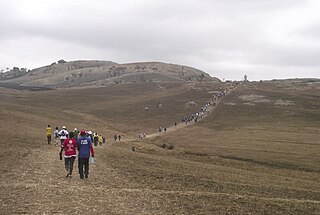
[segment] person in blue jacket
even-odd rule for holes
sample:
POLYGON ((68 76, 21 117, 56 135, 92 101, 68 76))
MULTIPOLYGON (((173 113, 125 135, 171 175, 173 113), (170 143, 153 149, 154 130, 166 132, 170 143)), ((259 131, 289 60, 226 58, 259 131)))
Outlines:
POLYGON ((89 165, 90 151, 91 153, 91 161, 93 164, 94 160, 94 152, 92 144, 90 137, 87 137, 86 135, 86 131, 81 129, 80 136, 77 140, 78 152, 79 150, 78 157, 78 165, 80 177, 82 179, 83 179, 85 175, 85 178, 88 178, 89 172, 89 165))

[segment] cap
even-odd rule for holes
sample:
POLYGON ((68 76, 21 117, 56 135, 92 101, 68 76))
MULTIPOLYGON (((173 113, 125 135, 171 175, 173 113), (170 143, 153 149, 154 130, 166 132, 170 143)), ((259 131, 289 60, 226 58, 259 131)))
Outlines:
POLYGON ((63 126, 62 129, 66 129, 66 126, 63 126))
POLYGON ((75 131, 77 131, 77 128, 74 128, 75 131))
POLYGON ((82 131, 81 129, 80 135, 82 136, 86 135, 86 131, 83 129, 82 131))

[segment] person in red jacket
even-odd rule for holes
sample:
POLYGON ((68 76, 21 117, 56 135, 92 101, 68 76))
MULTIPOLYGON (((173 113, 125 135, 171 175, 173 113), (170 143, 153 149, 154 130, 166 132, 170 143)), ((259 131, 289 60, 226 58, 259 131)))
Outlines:
POLYGON ((77 141, 78 140, 74 139, 74 133, 72 132, 69 133, 69 138, 68 138, 64 141, 60 151, 60 157, 62 157, 62 152, 64 151, 65 168, 68 173, 66 176, 71 178, 72 176, 73 167, 75 158, 76 158, 77 141))

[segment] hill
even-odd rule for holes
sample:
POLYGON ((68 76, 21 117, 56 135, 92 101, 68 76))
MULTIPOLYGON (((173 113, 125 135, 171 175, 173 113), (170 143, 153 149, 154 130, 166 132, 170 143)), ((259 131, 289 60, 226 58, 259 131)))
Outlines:
POLYGON ((198 122, 185 126, 181 123, 181 117, 198 111, 215 93, 228 87, 226 83, 206 82, 190 82, 156 83, 142 82, 106 86, 93 88, 69 88, 35 91, 0 88, 1 145, 0 158, 1 178, 0 214, 7 214, 93 214, 304 214, 317 214, 320 210, 319 158, 320 146, 319 142, 320 128, 320 86, 297 85, 294 90, 275 82, 244 83, 220 100, 209 116, 198 122), (103 134, 107 140, 105 144, 95 148, 95 164, 91 165, 89 179, 83 180, 79 179, 76 164, 73 178, 65 178, 66 174, 63 163, 58 157, 59 147, 46 144, 45 129, 47 124, 60 127, 65 124, 69 130, 85 128, 103 134), (155 135, 142 139, 136 138, 139 131, 155 135), (119 142, 113 140, 113 134, 121 134, 124 138, 119 142), (167 132, 158 132, 159 126, 167 128, 167 132), (134 145, 136 150, 130 150, 134 145), (175 128, 174 122, 179 123, 175 128), (186 106, 191 103, 195 106, 186 106))
POLYGON ((139 63, 119 64, 109 61, 72 61, 68 62, 61 60, 53 64, 35 69, 28 72, 15 69, 2 75, 0 80, 4 83, 18 84, 22 86, 32 86, 58 88, 65 88, 79 86, 98 86, 111 84, 151 82, 167 82, 206 81, 215 81, 219 82, 219 79, 211 77, 207 73, 191 67, 157 62, 145 62, 139 63))

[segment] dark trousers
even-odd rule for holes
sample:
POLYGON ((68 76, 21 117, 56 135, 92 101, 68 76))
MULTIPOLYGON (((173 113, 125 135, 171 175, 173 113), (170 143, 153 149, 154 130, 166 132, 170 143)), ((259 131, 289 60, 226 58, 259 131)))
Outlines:
POLYGON ((78 158, 78 165, 80 177, 84 178, 82 177, 85 175, 83 174, 87 175, 89 174, 89 158, 78 158), (83 173, 83 169, 84 171, 84 173, 83 173))
POLYGON ((47 140, 48 144, 51 144, 51 135, 47 135, 47 140))
POLYGON ((94 137, 94 146, 98 146, 98 138, 96 137, 94 137))
POLYGON ((73 168, 75 157, 71 157, 69 158, 65 158, 65 168, 67 172, 71 175, 72 175, 73 169, 73 168))

